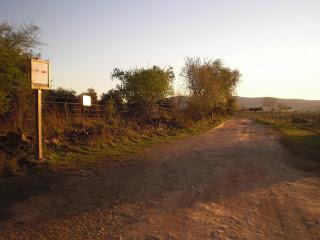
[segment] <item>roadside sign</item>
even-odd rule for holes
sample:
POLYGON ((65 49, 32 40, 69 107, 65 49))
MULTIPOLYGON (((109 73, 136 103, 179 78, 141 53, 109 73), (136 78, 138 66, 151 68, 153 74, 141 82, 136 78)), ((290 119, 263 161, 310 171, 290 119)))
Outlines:
POLYGON ((34 89, 50 89, 49 70, 49 61, 37 59, 32 58, 34 59, 31 59, 31 88, 34 89))
POLYGON ((32 58, 31 61, 31 88, 36 90, 35 91, 35 124, 36 146, 36 155, 37 159, 41 160, 43 157, 42 134, 42 90, 50 89, 49 70, 49 61, 48 61, 32 58))
POLYGON ((91 106, 91 96, 87 95, 83 95, 82 101, 83 100, 82 102, 83 106, 91 106))

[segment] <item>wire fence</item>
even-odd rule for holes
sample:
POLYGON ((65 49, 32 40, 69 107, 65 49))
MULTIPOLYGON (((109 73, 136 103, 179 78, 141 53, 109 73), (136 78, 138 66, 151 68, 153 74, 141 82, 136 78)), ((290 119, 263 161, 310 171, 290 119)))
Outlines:
POLYGON ((256 111, 258 112, 245 112, 244 115, 259 120, 264 120, 276 122, 285 123, 291 124, 296 127, 315 131, 320 133, 320 113, 316 113, 308 112, 304 113, 298 112, 262 112, 256 111))
MULTIPOLYGON (((89 106, 83 106, 81 98, 73 97, 44 97, 42 101, 42 115, 44 123, 51 126, 60 125, 68 122, 69 121, 81 122, 95 120, 101 120, 108 121, 113 118, 120 117, 123 119, 137 118, 144 119, 141 115, 142 111, 148 115, 148 119, 157 118, 164 118, 162 117, 170 118, 180 110, 179 105, 172 101, 162 101, 155 104, 151 107, 150 106, 146 107, 141 104, 137 104, 133 106, 126 104, 119 104, 107 102, 103 103, 99 101, 95 101, 89 106)), ((24 114, 20 123, 18 124, 20 129, 33 128, 35 119, 34 107, 31 107, 29 112, 24 114)))
MULTIPOLYGON (((89 106, 83 106, 80 101, 69 102, 59 101, 52 101, 45 98, 43 106, 43 111, 46 113, 53 112, 57 113, 60 117, 64 118, 69 117, 74 117, 97 118, 102 119, 109 115, 113 113, 127 113, 131 111, 132 113, 136 112, 138 108, 128 106, 127 104, 120 104, 118 105, 114 104, 108 105, 110 104, 100 104, 96 103, 89 106)), ((166 110, 172 110, 175 106, 171 103, 167 103, 159 103, 152 106, 148 111, 156 115, 166 110)))

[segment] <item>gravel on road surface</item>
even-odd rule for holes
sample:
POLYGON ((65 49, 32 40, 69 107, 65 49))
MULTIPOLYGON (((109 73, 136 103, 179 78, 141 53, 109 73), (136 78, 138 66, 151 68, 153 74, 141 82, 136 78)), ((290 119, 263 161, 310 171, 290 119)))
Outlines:
POLYGON ((220 126, 200 135, 156 145, 123 161, 107 163, 95 169, 84 170, 79 174, 73 174, 53 184, 48 191, 15 204, 8 209, 9 217, 0 220, 0 239, 155 239, 279 239, 299 240, 304 239, 320 239, 320 177, 317 173, 304 171, 292 166, 291 161, 301 161, 281 145, 279 134, 275 131, 248 119, 232 119, 220 126))

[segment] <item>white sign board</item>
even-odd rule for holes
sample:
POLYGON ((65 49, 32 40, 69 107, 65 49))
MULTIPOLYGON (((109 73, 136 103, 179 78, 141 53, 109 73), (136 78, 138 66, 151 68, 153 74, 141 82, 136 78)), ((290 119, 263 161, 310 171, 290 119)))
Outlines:
POLYGON ((83 106, 91 106, 91 96, 85 95, 83 95, 83 106))
POLYGON ((31 59, 31 88, 34 89, 50 89, 49 72, 49 61, 47 61, 36 59, 31 59))

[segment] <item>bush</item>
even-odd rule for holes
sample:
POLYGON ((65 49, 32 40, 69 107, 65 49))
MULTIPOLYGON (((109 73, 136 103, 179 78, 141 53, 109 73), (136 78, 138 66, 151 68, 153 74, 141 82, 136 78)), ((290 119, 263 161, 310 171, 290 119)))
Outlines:
POLYGON ((164 99, 172 93, 172 83, 174 76, 173 70, 170 66, 168 69, 162 69, 156 66, 148 69, 144 69, 144 68, 125 71, 126 70, 114 69, 112 76, 114 80, 115 79, 120 80, 120 85, 117 86, 117 88, 122 94, 127 103, 131 110, 143 119, 150 119, 152 115, 153 108, 157 105, 158 102, 164 99))

